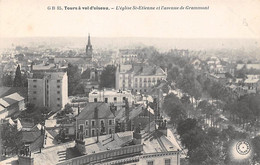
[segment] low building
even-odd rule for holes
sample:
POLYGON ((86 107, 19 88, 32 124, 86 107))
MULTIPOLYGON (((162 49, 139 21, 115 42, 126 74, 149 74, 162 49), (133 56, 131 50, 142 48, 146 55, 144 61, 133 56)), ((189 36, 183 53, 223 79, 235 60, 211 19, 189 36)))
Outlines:
POLYGON ((114 133, 115 125, 115 112, 110 108, 112 108, 108 103, 98 102, 93 102, 95 103, 90 103, 84 108, 76 118, 76 132, 80 131, 84 133, 84 137, 91 137, 104 134, 110 134, 114 133))
POLYGON ((112 104, 118 108, 116 109, 118 109, 122 108, 125 104, 125 100, 128 99, 129 106, 131 107, 135 102, 134 96, 131 93, 131 91, 125 91, 117 90, 119 91, 113 90, 105 89, 103 90, 92 90, 89 94, 89 102, 103 102, 112 104))
POLYGON ((258 78, 249 78, 244 81, 244 83, 248 94, 249 93, 257 93, 259 91, 260 87, 260 79, 258 78))
POLYGON ((13 93, 13 94, 6 96, 2 98, 0 98, 0 119, 3 119, 7 117, 12 116, 16 113, 22 111, 26 109, 25 106, 25 98, 23 97, 17 93, 13 93))

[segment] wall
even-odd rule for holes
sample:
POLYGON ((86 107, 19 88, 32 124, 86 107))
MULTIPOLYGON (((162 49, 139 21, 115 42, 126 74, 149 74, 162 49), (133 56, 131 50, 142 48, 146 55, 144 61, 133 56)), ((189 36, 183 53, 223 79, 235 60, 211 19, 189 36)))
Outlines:
MULTIPOLYGON (((92 136, 91 132, 92 134, 92 129, 94 129, 95 133, 95 137, 96 135, 97 121, 94 119, 88 119, 84 120, 77 120, 77 129, 81 128, 78 126, 83 125, 84 136, 86 137, 90 137, 92 136), (93 128, 92 125, 91 120, 95 121, 95 125, 93 128), (88 135, 86 135, 86 130, 88 130, 88 135), (88 125, 86 125, 86 120, 88 121, 88 125)), ((101 126, 101 120, 105 121, 104 122, 104 123, 106 134, 109 134, 109 130, 110 128, 112 132, 114 132, 115 126, 115 120, 112 118, 108 118, 110 119, 98 119, 99 125, 98 123, 99 130, 100 132, 101 126), (109 125, 109 120, 112 120, 112 125, 109 125)))
POLYGON ((132 154, 138 154, 142 152, 143 150, 143 145, 132 145, 134 146, 129 146, 117 149, 105 151, 94 154, 86 155, 68 160, 60 163, 57 165, 75 165, 73 164, 82 165, 89 164, 91 163, 96 164, 101 160, 112 160, 120 156, 121 157, 126 156, 124 157, 128 157, 132 154))
POLYGON ((44 89, 45 84, 43 79, 28 79, 28 99, 29 103, 33 104, 39 107, 41 107, 45 106, 45 87, 44 89), (34 93, 35 92, 37 93, 34 93))

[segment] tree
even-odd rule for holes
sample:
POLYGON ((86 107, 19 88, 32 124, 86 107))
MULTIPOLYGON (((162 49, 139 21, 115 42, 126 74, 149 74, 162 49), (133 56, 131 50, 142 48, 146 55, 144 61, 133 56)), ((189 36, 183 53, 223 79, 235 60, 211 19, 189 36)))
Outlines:
POLYGON ((106 66, 104 70, 103 70, 101 74, 99 87, 102 88, 114 88, 115 86, 115 77, 116 67, 113 65, 110 65, 106 66))
POLYGON ((88 68, 81 74, 81 78, 84 79, 89 79, 90 77, 91 70, 92 69, 88 68))
POLYGON ((13 85, 15 87, 22 87, 23 86, 22 81, 22 77, 20 67, 20 65, 18 65, 16 71, 14 80, 13 85))
POLYGON ((163 107, 164 110, 166 114, 170 116, 172 122, 176 124, 181 120, 185 119, 187 115, 186 116, 186 111, 183 106, 181 102, 177 96, 172 93, 170 93, 164 98, 163 107))
POLYGON ((13 126, 8 123, 9 124, 3 124, 2 126, 2 130, 1 135, 2 141, 4 146, 14 151, 16 152, 14 153, 17 153, 19 148, 21 147, 21 140, 22 138, 20 133, 15 126, 13 126))
POLYGON ((12 76, 8 74, 4 74, 2 78, 3 86, 11 87, 13 84, 12 76))
POLYGON ((183 135, 196 127, 197 127, 197 123, 196 119, 193 119, 190 118, 183 120, 178 123, 177 131, 180 136, 184 136, 183 135))
POLYGON ((179 69, 176 67, 174 67, 170 69, 167 74, 167 80, 170 81, 175 81, 179 75, 179 69))
POLYGON ((80 82, 80 80, 81 76, 77 65, 73 65, 70 63, 69 62, 67 70, 68 78, 68 95, 72 95, 76 93, 74 92, 76 88, 80 82))
POLYGON ((255 162, 256 162, 260 163, 260 135, 259 135, 255 137, 254 137, 252 141, 253 146, 255 154, 253 158, 255 162))

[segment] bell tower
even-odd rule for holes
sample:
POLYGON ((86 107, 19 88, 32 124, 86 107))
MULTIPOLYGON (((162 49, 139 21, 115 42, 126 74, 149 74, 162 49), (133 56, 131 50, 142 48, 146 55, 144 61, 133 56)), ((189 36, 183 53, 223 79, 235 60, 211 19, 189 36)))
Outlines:
POLYGON ((90 39, 90 34, 88 34, 88 42, 86 46, 86 59, 90 62, 92 62, 92 57, 93 51, 90 39))

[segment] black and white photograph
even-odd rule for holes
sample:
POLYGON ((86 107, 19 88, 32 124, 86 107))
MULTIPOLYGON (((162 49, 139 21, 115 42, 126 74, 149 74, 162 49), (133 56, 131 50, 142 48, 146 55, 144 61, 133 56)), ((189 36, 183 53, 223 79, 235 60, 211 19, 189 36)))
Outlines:
POLYGON ((0 0, 0 165, 260 165, 260 9, 260 0, 90 0, 0 0))

